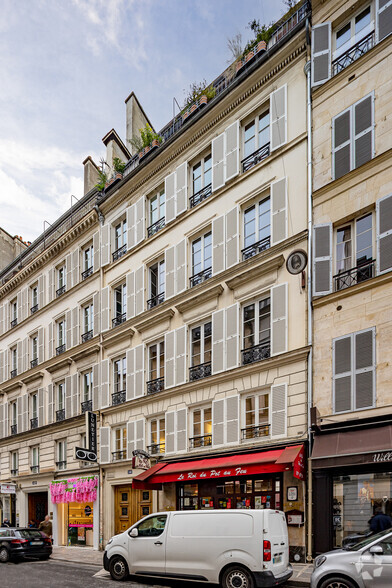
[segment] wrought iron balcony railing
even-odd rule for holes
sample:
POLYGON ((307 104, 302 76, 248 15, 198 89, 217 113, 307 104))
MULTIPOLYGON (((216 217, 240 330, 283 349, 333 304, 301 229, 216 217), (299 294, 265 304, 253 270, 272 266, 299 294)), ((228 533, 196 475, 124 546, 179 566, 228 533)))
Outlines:
POLYGON ((112 461, 115 461, 122 460, 126 459, 126 450, 122 450, 118 451, 112 452, 112 461))
POLYGON ((345 271, 343 271, 333 276, 334 282, 335 291, 341 290, 372 278, 375 276, 375 260, 370 260, 367 262, 359 265, 355 267, 345 271))
POLYGON ((147 301, 147 307, 149 310, 155 307, 164 302, 165 298, 165 292, 161 292, 147 301))
POLYGON ((270 248, 270 236, 267 237, 245 248, 241 251, 242 255, 242 259, 245 260, 252 257, 261 252, 270 248))
POLYGON ((31 314, 33 314, 38 311, 39 307, 39 305, 38 304, 34 304, 36 305, 32 306, 30 310, 31 314))
POLYGON ((148 237, 150 237, 157 233, 160 230, 165 226, 165 217, 163 217, 151 225, 147 228, 148 237))
POLYGON ((10 322, 10 323, 11 328, 15 328, 13 327, 17 326, 18 322, 18 319, 16 318, 14 319, 10 322))
POLYGON ((165 443, 161 443, 159 444, 153 444, 149 446, 147 446, 147 451, 152 455, 163 454, 165 451, 165 443))
POLYGON ((126 400, 126 392, 124 389, 123 391, 119 391, 112 394, 112 405, 115 406, 124 403, 126 400))
POLYGON ((112 319, 112 327, 116 327, 125 322, 126 320, 126 312, 122 314, 118 314, 115 318, 112 319))
POLYGON ((11 431, 11 435, 13 435, 17 434, 17 424, 13 424, 15 425, 11 425, 10 429, 11 431))
POLYGON ((263 160, 269 156, 270 152, 270 143, 267 143, 241 161, 242 169, 243 173, 247 171, 263 160))
POLYGON ((59 355, 66 351, 66 345, 64 342, 63 344, 56 347, 56 355, 59 355))
POLYGON ((82 280, 84 280, 88 278, 89 276, 93 274, 93 266, 88 267, 86 270, 82 272, 81 277, 82 275, 82 280))
POLYGON ((123 246, 114 251, 112 255, 113 261, 115 261, 122 257, 127 251, 127 246, 125 243, 123 246))
POLYGON ((62 286, 56 290, 56 296, 58 297, 65 293, 66 289, 66 285, 64 285, 62 286))
POLYGON ((201 202, 206 199, 211 195, 212 191, 212 185, 211 183, 207 185, 204 188, 190 196, 190 208, 192 208, 199 204, 201 202))
POLYGON ((13 378, 17 376, 17 369, 13 369, 12 371, 11 369, 10 376, 12 378, 13 378))
POLYGON ((18 469, 12 469, 10 470, 11 476, 17 476, 18 474, 18 469))
POLYGON ((33 368, 37 366, 38 364, 38 359, 37 357, 33 359, 30 361, 30 365, 32 369, 33 368))
POLYGON ((34 465, 30 467, 31 472, 35 474, 38 474, 40 470, 40 466, 38 465, 34 465))
POLYGON ((266 359, 270 357, 271 349, 270 343, 266 343, 257 345, 241 350, 242 361, 242 365, 246 365, 266 359))
POLYGON ((35 417, 30 419, 30 429, 34 429, 38 428, 38 417, 35 417))
POLYGON ((93 329, 87 331, 81 335, 82 341, 83 342, 85 342, 93 338, 93 329))
POLYGON ((65 409, 60 409, 56 411, 56 422, 60 422, 64 420, 65 420, 65 409))
POLYGON ((332 61, 332 75, 334 76, 347 67, 366 53, 373 48, 375 41, 375 35, 374 30, 366 36, 340 56, 332 61))
POLYGON ((88 411, 92 411, 92 400, 88 400, 81 403, 81 410, 82 414, 83 414, 88 411))
POLYGON ((62 470, 66 469, 67 462, 64 460, 60 461, 57 461, 56 464, 58 470, 62 470))
POLYGON ((190 369, 189 370, 189 380, 192 381, 198 380, 207 377, 211 375, 211 361, 188 368, 190 369))
POLYGON ((213 435, 209 434, 208 435, 198 436, 190 438, 189 439, 189 445, 190 449, 198 448, 212 445, 212 436, 213 435))
POLYGON ((262 425, 250 425, 246 427, 241 429, 241 439, 243 440, 262 437, 269 436, 270 432, 270 424, 266 424, 262 425))
POLYGON ((198 273, 190 277, 190 287, 193 287, 205 281, 211 277, 212 275, 212 267, 209 267, 198 273))
POLYGON ((160 392, 165 389, 164 388, 164 377, 160 377, 149 381, 147 383, 147 394, 149 395, 154 394, 160 392))

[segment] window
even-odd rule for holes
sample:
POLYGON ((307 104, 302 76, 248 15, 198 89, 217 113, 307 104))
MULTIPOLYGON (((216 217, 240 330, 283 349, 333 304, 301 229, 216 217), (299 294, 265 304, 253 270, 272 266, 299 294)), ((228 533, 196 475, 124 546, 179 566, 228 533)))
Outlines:
POLYGON ((192 208, 211 195, 212 189, 212 181, 211 174, 212 160, 211 153, 209 153, 195 164, 192 168, 192 195, 190 198, 190 207, 192 208))
POLYGON ((57 442, 57 458, 56 465, 58 470, 65 470, 67 467, 67 444, 66 440, 61 440, 57 442))
POLYGON ((190 449, 212 445, 212 411, 210 407, 207 408, 202 408, 194 410, 192 414, 192 436, 190 439, 190 449))
POLYGON ((363 39, 366 36, 373 32, 374 28, 374 23, 371 19, 371 7, 369 6, 351 18, 349 22, 344 25, 335 32, 335 46, 334 59, 340 56, 363 39))
POLYGON ((57 286, 56 295, 59 296, 63 294, 66 290, 66 275, 65 268, 66 267, 62 266, 58 268, 57 269, 57 286))
POLYGON ((82 279, 85 279, 90 276, 93 272, 93 257, 94 253, 92 244, 89 244, 83 251, 83 264, 82 279))
POLYGON ((57 342, 58 344, 56 348, 56 355, 60 354, 66 350, 66 341, 65 343, 66 329, 65 321, 66 320, 62 319, 57 322, 57 342))
POLYGON ((17 374, 18 357, 17 354, 17 346, 15 346, 10 350, 11 356, 11 375, 10 373, 11 378, 15 377, 17 374))
POLYGON ((127 435, 126 430, 126 426, 122 426, 115 429, 113 433, 114 435, 114 443, 115 451, 111 453, 113 461, 126 459, 127 435))
POLYGON ((83 307, 83 327, 84 331, 82 335, 82 341, 85 342, 93 337, 93 329, 94 313, 93 304, 91 303, 83 307))
POLYGON ((114 261, 118 259, 126 253, 127 247, 127 225, 126 220, 123 220, 117 224, 114 229, 114 248, 113 259, 114 261))
POLYGON ((167 518, 167 515, 157 515, 142 521, 137 527, 139 537, 156 537, 162 534, 164 530, 167 518))
POLYGON ((191 366, 189 370, 190 374, 190 381, 197 380, 211 375, 211 351, 212 329, 212 322, 208 322, 191 329, 191 366))
POLYGON ((56 422, 59 422, 65 419, 65 383, 63 382, 59 382, 56 386, 56 403, 57 407, 56 412, 56 422))
POLYGON ((38 287, 39 286, 35 285, 31 287, 31 309, 30 307, 31 314, 34 314, 38 309, 38 287))
POLYGON ((271 326, 270 315, 270 298, 269 296, 254 303, 243 306, 243 339, 242 364, 244 365, 270 357, 271 326))
POLYGON ((340 290, 371 278, 375 276, 375 271, 373 255, 373 215, 370 213, 340 227, 336 229, 336 274, 334 277, 335 290, 340 290))
POLYGON ((30 367, 32 368, 38 365, 38 336, 34 334, 31 338, 31 344, 30 342, 31 348, 31 354, 30 367))
POLYGON ((17 434, 17 418, 18 414, 17 407, 17 401, 12 401, 10 404, 10 427, 11 435, 17 434))
POLYGON ((10 307, 10 321, 11 328, 15 327, 16 326, 18 322, 17 305, 17 301, 16 299, 12 301, 11 300, 10 307))
POLYGON ((335 413, 366 409, 374 406, 375 400, 375 329, 372 328, 341 337, 333 340, 333 409, 335 413))
POLYGON ((270 432, 269 415, 269 394, 261 394, 259 395, 250 395, 244 398, 244 421, 245 427, 241 429, 242 435, 242 440, 266 436, 268 436, 270 432))
POLYGON ((243 214, 244 234, 244 248, 242 252, 243 258, 245 260, 270 247, 271 229, 271 211, 270 196, 261 200, 257 203, 245 209, 243 214))
POLYGON ((149 219, 150 225, 148 228, 148 236, 149 238, 165 226, 165 193, 164 188, 153 195, 149 200, 149 219))
POLYGON ((190 279, 190 283, 191 287, 197 285, 211 277, 212 273, 212 235, 211 231, 209 231, 193 241, 191 247, 192 276, 190 279))
POLYGON ((35 393, 31 394, 29 398, 30 418, 30 429, 34 429, 38 427, 38 394, 36 391, 35 393))
POLYGON ((84 402, 91 404, 92 395, 93 379, 93 372, 94 371, 90 370, 82 374, 82 412, 85 412, 87 410, 91 410, 91 407, 83 409, 84 402))
POLYGON ((125 283, 118 286, 114 289, 114 319, 113 317, 112 322, 113 328, 121 324, 126 321, 126 285, 125 283))
POLYGON ((150 436, 151 444, 148 448, 148 450, 152 455, 166 452, 165 451, 165 417, 160 417, 162 418, 157 418, 150 421, 150 436))
POLYGON ((39 446, 35 446, 31 448, 30 458, 31 460, 31 465, 30 469, 32 473, 39 473, 40 461, 40 455, 39 446))
POLYGON ((242 160, 243 172, 244 172, 251 168, 269 155, 270 143, 270 120, 269 109, 265 109, 252 120, 244 126, 243 137, 243 151, 244 155, 242 160))
POLYGON ((11 472, 11 476, 15 476, 18 475, 18 451, 12 451, 10 455, 11 472))
POLYGON ((125 402, 126 398, 126 358, 124 357, 114 361, 113 364, 113 385, 112 404, 115 405, 125 402))
POLYGON ((163 259, 150 266, 149 271, 150 298, 147 303, 149 309, 153 308, 161 303, 165 301, 165 261, 163 259))
POLYGON ((163 340, 155 344, 149 346, 148 351, 148 360, 149 380, 147 383, 147 394, 153 394, 164 389, 164 365, 165 361, 164 342, 163 340))

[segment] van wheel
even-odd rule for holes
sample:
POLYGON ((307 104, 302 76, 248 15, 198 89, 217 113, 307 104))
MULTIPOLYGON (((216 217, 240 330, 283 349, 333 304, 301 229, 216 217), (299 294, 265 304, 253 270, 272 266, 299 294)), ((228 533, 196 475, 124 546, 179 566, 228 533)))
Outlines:
POLYGON ((254 588, 254 584, 253 579, 249 571, 244 568, 240 567, 234 567, 234 566, 227 569, 223 574, 221 584, 223 588, 254 588))
POLYGON ((320 586, 320 588, 357 588, 357 585, 352 582, 348 579, 342 577, 336 576, 329 578, 323 582, 320 586))
POLYGON ((109 569, 111 576, 114 580, 121 581, 125 580, 129 574, 128 567, 125 561, 122 557, 118 556, 113 556, 110 560, 109 565, 109 569))
POLYGON ((5 547, 1 547, 0 550, 0 562, 4 563, 8 562, 10 558, 8 549, 5 547))

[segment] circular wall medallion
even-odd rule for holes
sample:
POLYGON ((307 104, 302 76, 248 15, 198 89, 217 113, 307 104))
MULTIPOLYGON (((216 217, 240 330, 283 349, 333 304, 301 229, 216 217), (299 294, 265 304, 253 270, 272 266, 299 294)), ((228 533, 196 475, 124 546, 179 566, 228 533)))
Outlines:
POLYGON ((289 273, 295 275, 301 273, 305 268, 307 264, 307 253, 303 250, 296 250, 291 253, 288 257, 286 263, 286 267, 289 273))

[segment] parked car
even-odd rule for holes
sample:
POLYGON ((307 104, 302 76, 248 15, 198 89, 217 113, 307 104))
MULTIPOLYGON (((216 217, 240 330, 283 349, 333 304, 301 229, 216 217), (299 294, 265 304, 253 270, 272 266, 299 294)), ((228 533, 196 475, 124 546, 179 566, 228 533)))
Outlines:
POLYGON ((366 530, 361 533, 355 533, 347 536, 343 539, 342 544, 342 548, 344 549, 353 545, 354 545, 359 542, 366 538, 374 535, 373 531, 369 529, 366 530))
POLYGON ((292 574, 289 558, 288 532, 284 513, 276 510, 212 510, 198 511, 177 511, 156 513, 142 519, 125 532, 110 538, 104 554, 104 566, 114 580, 124 580, 129 574, 154 577, 201 581, 212 583, 220 583, 223 588, 247 588, 275 586, 288 580, 292 574))
POLYGON ((0 562, 5 563, 12 559, 16 559, 28 557, 35 557, 44 560, 48 559, 52 552, 52 546, 51 539, 42 532, 37 529, 31 528, 6 528, 0 527, 0 562))
POLYGON ((314 567, 311 579, 311 588, 391 588, 392 584, 392 530, 390 529, 370 536, 355 544, 345 548, 325 553, 315 558, 314 567))

